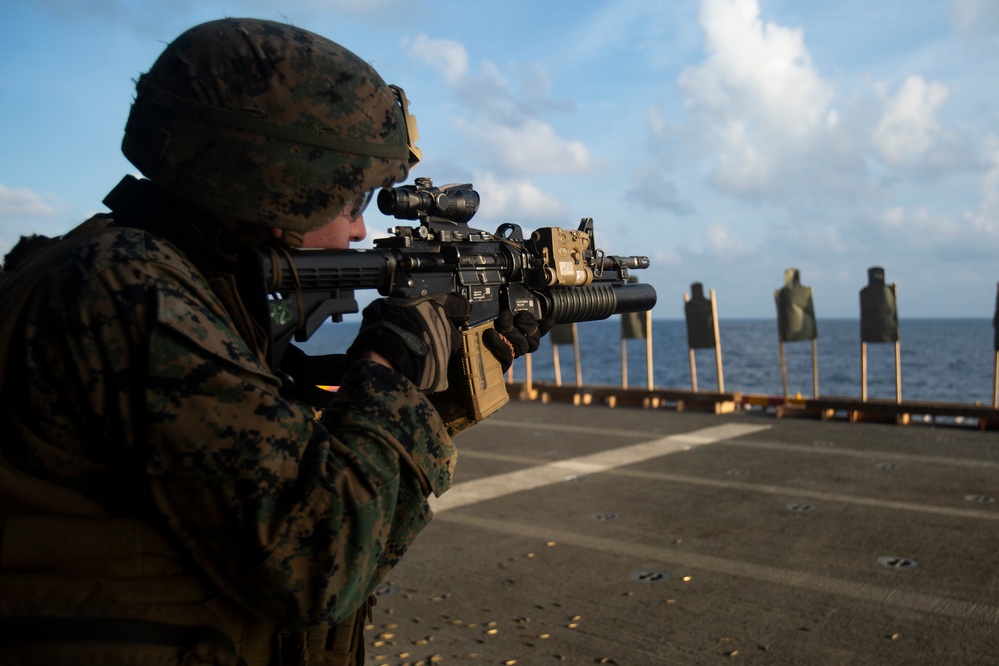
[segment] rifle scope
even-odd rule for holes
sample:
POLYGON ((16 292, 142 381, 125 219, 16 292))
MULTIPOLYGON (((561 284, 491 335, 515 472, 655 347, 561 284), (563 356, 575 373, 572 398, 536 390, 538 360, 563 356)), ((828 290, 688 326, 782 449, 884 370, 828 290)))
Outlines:
POLYGON ((467 223, 476 213, 480 202, 479 194, 473 189, 471 184, 451 184, 438 188, 433 186, 430 178, 417 178, 414 185, 407 185, 394 188, 383 188, 379 193, 377 199, 378 208, 383 214, 393 216, 398 219, 444 221, 459 224, 467 223))

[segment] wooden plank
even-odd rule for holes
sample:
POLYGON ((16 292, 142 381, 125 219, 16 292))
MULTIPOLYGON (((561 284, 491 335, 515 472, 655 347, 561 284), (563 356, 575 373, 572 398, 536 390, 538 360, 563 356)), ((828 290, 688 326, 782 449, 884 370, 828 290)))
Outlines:
POLYGON ((773 409, 777 418, 812 418, 829 420, 844 416, 850 422, 910 424, 915 416, 927 416, 934 422, 939 417, 977 420, 979 430, 999 430, 999 410, 987 405, 922 401, 904 401, 900 403, 889 399, 870 399, 866 401, 850 397, 829 397, 817 399, 756 395, 737 392, 706 392, 675 389, 661 389, 623 388, 611 386, 593 386, 585 387, 559 386, 538 382, 528 385, 514 382, 507 385, 512 399, 568 403, 580 406, 596 404, 617 408, 628 407, 651 409, 674 407, 678 410, 712 412, 718 414, 729 413, 741 408, 761 407, 773 409))

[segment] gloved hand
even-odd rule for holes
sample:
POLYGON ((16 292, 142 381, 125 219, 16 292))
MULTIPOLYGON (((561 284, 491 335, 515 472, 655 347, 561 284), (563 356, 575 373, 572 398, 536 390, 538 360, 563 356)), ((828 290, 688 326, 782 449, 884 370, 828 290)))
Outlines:
POLYGON ((410 299, 386 298, 375 300, 364 309, 361 329, 347 353, 348 359, 356 359, 362 351, 372 351, 382 356, 393 365, 394 369, 409 379, 421 390, 431 393, 443 390, 448 386, 448 361, 461 349, 461 337, 454 323, 467 319, 468 303, 460 296, 452 294, 445 296, 410 299))
POLYGON ((502 311, 494 324, 495 328, 483 333, 483 341, 500 363, 504 372, 508 370, 514 359, 537 350, 540 345, 540 338, 552 329, 555 323, 552 318, 538 320, 528 311, 518 311, 515 315, 509 311, 502 311))

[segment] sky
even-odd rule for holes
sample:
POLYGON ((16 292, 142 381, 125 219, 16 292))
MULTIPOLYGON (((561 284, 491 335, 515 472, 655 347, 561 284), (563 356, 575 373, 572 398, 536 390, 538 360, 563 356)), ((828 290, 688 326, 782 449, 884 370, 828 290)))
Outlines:
MULTIPOLYGON (((434 184, 472 183, 483 201, 470 226, 493 231, 502 223, 576 228, 581 218, 593 217, 597 246, 610 254, 650 256, 651 268, 635 273, 659 292, 655 318, 682 319, 684 294, 695 281, 716 292, 719 318, 775 318, 774 291, 783 285, 785 268, 796 268, 813 295, 817 318, 859 318, 859 295, 871 266, 883 267, 887 282, 897 284, 899 317, 991 317, 995 314, 999 261, 999 0, 838 0, 834 3, 787 0, 576 0, 572 3, 537 0, 281 0, 0 0, 0 255, 23 234, 62 234, 102 207, 101 200, 123 175, 137 173, 119 150, 136 79, 177 35, 202 21, 245 16, 290 22, 339 42, 372 64, 387 82, 404 87, 419 125, 424 160, 410 177, 432 177, 434 184)), ((370 243, 397 223, 371 208, 366 215, 370 243)))

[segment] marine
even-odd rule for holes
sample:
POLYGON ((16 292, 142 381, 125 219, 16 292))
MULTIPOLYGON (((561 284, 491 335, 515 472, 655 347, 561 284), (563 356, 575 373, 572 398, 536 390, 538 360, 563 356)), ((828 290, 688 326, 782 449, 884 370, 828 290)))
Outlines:
MULTIPOLYGON (((404 180, 421 157, 407 98, 357 55, 323 37, 287 24, 255 19, 226 19, 195 26, 171 42, 138 82, 121 149, 144 178, 126 177, 104 200, 111 212, 97 215, 60 239, 27 238, 6 257, 0 289, 0 535, 0 664, 362 664, 362 628, 373 601, 372 592, 432 517, 426 498, 449 489, 457 462, 456 448, 430 398, 453 355, 463 303, 456 298, 397 302, 379 301, 367 310, 339 389, 319 405, 303 402, 287 372, 267 364, 269 337, 244 307, 235 267, 243 246, 337 248, 364 237, 363 211, 374 190, 404 180)), ((533 320, 502 332, 521 354, 542 334, 533 320)))

